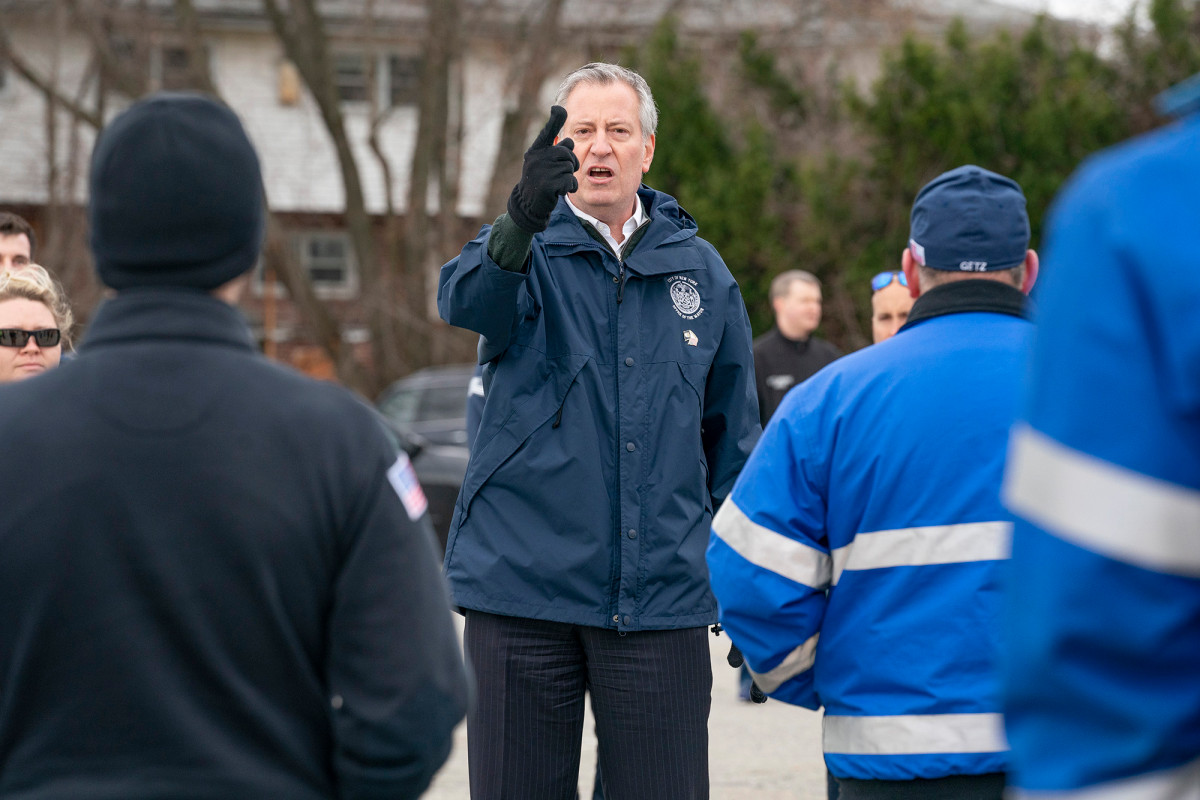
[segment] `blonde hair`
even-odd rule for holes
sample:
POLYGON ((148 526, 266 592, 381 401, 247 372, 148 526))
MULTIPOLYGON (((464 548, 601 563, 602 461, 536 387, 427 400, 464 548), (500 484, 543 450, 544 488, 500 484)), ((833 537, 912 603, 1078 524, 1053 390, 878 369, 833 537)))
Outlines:
POLYGON ((0 301, 12 299, 25 299, 42 303, 51 312, 60 331, 64 349, 69 349, 72 344, 70 332, 75 319, 62 288, 41 265, 29 264, 0 273, 0 301))

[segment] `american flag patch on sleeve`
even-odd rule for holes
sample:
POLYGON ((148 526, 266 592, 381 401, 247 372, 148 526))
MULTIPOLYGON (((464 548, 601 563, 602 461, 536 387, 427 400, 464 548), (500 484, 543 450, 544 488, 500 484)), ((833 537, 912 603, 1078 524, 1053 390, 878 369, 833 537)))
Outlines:
POLYGON ((428 502, 411 463, 407 455, 402 452, 398 455, 396 462, 387 470, 387 478, 401 500, 410 519, 417 520, 425 513, 428 507, 428 502))

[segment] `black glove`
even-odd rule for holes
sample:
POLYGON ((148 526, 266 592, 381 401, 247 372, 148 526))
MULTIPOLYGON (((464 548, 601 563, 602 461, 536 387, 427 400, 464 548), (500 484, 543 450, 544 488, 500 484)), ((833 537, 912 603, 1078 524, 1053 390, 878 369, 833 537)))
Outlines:
POLYGON ((521 178, 512 191, 507 206, 509 217, 519 228, 531 234, 544 231, 560 196, 576 191, 579 185, 573 173, 579 168, 579 163, 573 152, 573 141, 568 138, 554 146, 553 141, 565 121, 567 113, 562 106, 552 106, 549 120, 525 154, 521 178))
POLYGON ((729 652, 727 656, 727 662, 731 668, 737 669, 744 665, 744 657, 740 650, 735 644, 731 644, 729 652))
MULTIPOLYGON (((727 662, 733 668, 738 669, 744 665, 744 657, 737 645, 731 644, 730 650, 727 656, 727 662)), ((751 683, 750 698, 753 703, 760 704, 765 703, 769 697, 759 688, 755 682, 751 683)))

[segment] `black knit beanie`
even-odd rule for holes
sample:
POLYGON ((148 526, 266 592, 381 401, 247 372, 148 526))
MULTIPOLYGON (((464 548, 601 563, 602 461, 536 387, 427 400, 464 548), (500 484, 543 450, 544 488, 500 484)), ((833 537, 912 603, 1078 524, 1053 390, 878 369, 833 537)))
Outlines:
POLYGON ((90 242, 101 281, 116 290, 142 286, 177 286, 212 290, 252 268, 261 250, 265 218, 259 160, 234 111, 212 99, 198 94, 159 93, 135 103, 101 131, 92 154, 89 209, 90 242))

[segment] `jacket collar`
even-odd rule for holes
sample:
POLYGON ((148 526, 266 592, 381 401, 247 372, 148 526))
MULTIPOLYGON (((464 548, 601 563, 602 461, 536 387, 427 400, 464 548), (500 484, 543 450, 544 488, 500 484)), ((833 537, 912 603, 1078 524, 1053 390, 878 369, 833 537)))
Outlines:
POLYGON ((906 324, 899 330, 904 330, 920 322, 931 318, 950 314, 972 312, 991 312, 1026 318, 1030 316, 1027 298, 1020 290, 1009 284, 992 280, 974 279, 970 280, 955 281, 937 286, 922 294, 912 306, 906 324))
POLYGON ((201 342, 249 350, 255 349, 252 337, 245 320, 237 309, 203 291, 183 288, 138 288, 125 290, 101 305, 91 323, 80 348, 82 352, 116 344, 167 340, 201 342))
MULTIPOLYGON (((645 257, 655 249, 679 243, 690 243, 696 238, 697 226, 693 218, 681 208, 673 197, 643 185, 637 191, 649 218, 643 234, 635 233, 641 237, 624 262, 631 272, 644 276, 665 274, 703 268, 704 264, 697 252, 690 258, 674 253, 671 258, 645 257)), ((609 249, 586 231, 582 223, 564 199, 560 199, 552 215, 544 237, 545 245, 552 250, 609 249)))

